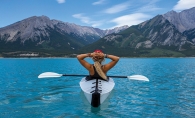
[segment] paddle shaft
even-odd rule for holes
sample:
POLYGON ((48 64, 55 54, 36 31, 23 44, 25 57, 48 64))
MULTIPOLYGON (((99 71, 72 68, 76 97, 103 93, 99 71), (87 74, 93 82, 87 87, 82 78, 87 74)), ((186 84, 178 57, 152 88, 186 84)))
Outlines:
MULTIPOLYGON (((90 76, 88 75, 81 75, 69 74, 64 74, 61 76, 80 76, 78 77, 82 76, 80 77, 90 76)), ((118 78, 127 78, 127 76, 109 76, 107 77, 118 78)))
MULTIPOLYGON (((40 78, 52 78, 56 77, 69 76, 76 76, 85 77, 90 75, 85 75, 71 74, 60 74, 53 72, 46 72, 41 74, 37 77, 40 78)), ((142 75, 134 75, 130 76, 109 76, 107 77, 116 78, 127 78, 131 80, 139 80, 144 81, 148 81, 150 80, 146 77, 142 75)))

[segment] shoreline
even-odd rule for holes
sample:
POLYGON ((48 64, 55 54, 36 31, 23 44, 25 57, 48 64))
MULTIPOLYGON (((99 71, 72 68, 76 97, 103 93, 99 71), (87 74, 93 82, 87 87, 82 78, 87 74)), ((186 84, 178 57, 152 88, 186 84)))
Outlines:
MULTIPOLYGON (((75 57, 0 57, 0 59, 10 59, 8 58, 12 59, 14 58, 17 59, 60 59, 64 58, 62 59, 67 58, 77 58, 75 57)), ((195 58, 195 57, 119 57, 124 59, 127 58, 195 58)))

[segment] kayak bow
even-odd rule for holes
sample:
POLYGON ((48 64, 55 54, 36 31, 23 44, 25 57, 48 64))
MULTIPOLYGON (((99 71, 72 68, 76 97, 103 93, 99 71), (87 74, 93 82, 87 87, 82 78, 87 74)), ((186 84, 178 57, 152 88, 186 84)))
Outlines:
POLYGON ((112 78, 108 78, 110 79, 107 81, 99 79, 88 80, 87 81, 85 77, 80 81, 80 86, 87 100, 93 107, 97 107, 103 103, 110 94, 113 89, 115 85, 115 84, 112 78))

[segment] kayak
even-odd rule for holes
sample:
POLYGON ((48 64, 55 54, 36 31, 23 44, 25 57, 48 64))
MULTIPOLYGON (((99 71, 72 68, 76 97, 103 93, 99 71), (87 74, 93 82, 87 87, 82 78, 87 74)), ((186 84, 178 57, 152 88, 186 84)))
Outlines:
POLYGON ((115 84, 112 78, 108 78, 110 79, 107 81, 100 79, 98 79, 86 80, 86 77, 85 77, 83 78, 82 78, 80 82, 80 86, 87 100, 93 107, 97 107, 101 105, 106 99, 109 96, 113 89, 115 85, 115 84))

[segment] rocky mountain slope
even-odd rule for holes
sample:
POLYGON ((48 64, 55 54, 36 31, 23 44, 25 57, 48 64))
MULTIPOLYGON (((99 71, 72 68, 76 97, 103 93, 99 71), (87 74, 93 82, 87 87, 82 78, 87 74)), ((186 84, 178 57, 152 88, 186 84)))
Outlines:
POLYGON ((172 56, 195 56, 195 46, 194 39, 190 40, 189 41, 190 36, 194 38, 194 30, 186 30, 185 35, 178 30, 176 26, 170 22, 163 15, 159 15, 155 17, 138 25, 132 26, 129 28, 119 33, 115 34, 111 34, 106 36, 102 38, 96 42, 88 46, 83 48, 83 52, 87 50, 88 49, 92 49, 99 48, 106 51, 108 53, 113 53, 122 56, 127 56, 125 55, 132 56, 154 56, 152 57, 159 56, 163 56, 167 57, 172 56), (116 51, 112 51, 113 48, 116 51))
POLYGON ((164 19, 165 18, 178 29, 181 33, 187 30, 194 29, 195 27, 195 7, 193 7, 193 8, 182 11, 178 13, 174 11, 171 11, 163 15, 164 19))
POLYGON ((30 52, 35 52, 39 53, 39 56, 63 56, 68 54, 89 52, 95 49, 101 49, 105 51, 103 52, 114 54, 121 56, 140 57, 176 57, 195 56, 195 17, 194 19, 195 7, 178 13, 173 11, 169 12, 165 14, 156 16, 153 18, 137 25, 129 27, 125 26, 108 30, 102 30, 97 28, 81 26, 75 24, 62 22, 57 20, 51 20, 45 16, 28 18, 3 28, 0 28, 0 56, 17 56, 17 54, 25 53, 30 52))
POLYGON ((0 44, 1 48, 0 51, 2 52, 19 51, 39 51, 37 50, 46 51, 60 51, 63 53, 67 52, 71 53, 80 48, 88 44, 92 43, 96 41, 107 34, 120 32, 120 31, 125 29, 129 26, 125 26, 108 30, 103 30, 96 28, 91 27, 81 26, 71 23, 64 22, 56 20, 50 20, 48 17, 44 16, 36 17, 38 16, 34 16, 29 18, 28 18, 10 25, 2 28, 0 28, 0 44))
POLYGON ((195 42, 195 28, 193 29, 187 30, 183 32, 184 36, 185 36, 189 39, 188 40, 193 42, 194 44, 195 42))

